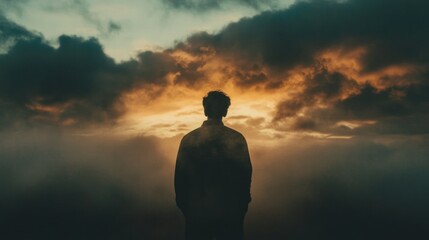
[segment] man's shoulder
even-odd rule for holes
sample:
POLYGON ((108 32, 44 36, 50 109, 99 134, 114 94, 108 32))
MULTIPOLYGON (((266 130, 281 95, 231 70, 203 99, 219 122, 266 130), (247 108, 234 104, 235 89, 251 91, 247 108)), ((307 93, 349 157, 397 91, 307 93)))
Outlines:
POLYGON ((197 128, 193 130, 192 130, 186 134, 184 135, 182 139, 186 139, 191 138, 194 136, 198 135, 199 130, 200 132, 200 128, 201 127, 197 128))
MULTIPOLYGON (((191 131, 183 136, 182 141, 181 139, 182 144, 186 144, 186 145, 194 142, 198 142, 199 140, 203 139, 209 135, 213 134, 214 133, 208 134, 209 132, 205 131, 204 127, 200 127, 191 131)), ((245 141, 245 139, 243 135, 238 131, 229 127, 223 125, 217 129, 216 132, 225 138, 227 138, 231 140, 234 139, 240 141, 245 141)))
POLYGON ((243 135, 238 131, 227 126, 224 126, 224 128, 228 135, 231 135, 229 136, 234 137, 240 139, 245 139, 243 135))
POLYGON ((183 136, 181 141, 182 143, 186 143, 192 141, 200 134, 201 128, 200 126, 199 128, 197 128, 189 132, 183 136))

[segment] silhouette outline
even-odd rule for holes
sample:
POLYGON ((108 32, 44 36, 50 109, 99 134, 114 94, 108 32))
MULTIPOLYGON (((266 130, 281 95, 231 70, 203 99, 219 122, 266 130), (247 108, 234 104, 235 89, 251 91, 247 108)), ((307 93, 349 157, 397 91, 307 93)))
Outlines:
POLYGON ((187 240, 202 240, 214 238, 218 240, 229 239, 239 240, 244 239, 243 226, 244 218, 251 200, 250 188, 252 173, 252 166, 246 141, 241 133, 223 125, 222 118, 226 116, 230 105, 230 98, 224 93, 220 91, 211 91, 203 99, 204 112, 207 118, 200 127, 185 135, 182 139, 177 156, 174 181, 176 196, 176 203, 184 215, 186 224, 185 236, 187 240))

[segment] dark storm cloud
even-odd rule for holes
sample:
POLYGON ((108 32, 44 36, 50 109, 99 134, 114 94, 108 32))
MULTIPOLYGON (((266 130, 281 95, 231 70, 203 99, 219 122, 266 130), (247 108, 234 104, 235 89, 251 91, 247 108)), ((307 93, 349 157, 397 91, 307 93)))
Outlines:
MULTIPOLYGON (((366 0, 356 1, 352 0, 346 2, 322 1, 298 2, 286 10, 268 11, 251 18, 244 18, 227 26, 217 34, 197 33, 170 49, 160 52, 142 52, 134 59, 117 64, 106 54, 97 40, 68 36, 60 36, 58 49, 51 47, 44 39, 5 19, 1 23, 2 37, 19 40, 8 52, 0 56, 0 83, 3 87, 0 104, 9 111, 3 110, 0 115, 3 126, 8 126, 18 118, 35 121, 48 120, 52 122, 68 123, 103 122, 115 121, 123 112, 121 97, 124 93, 138 87, 149 85, 163 86, 169 83, 184 85, 193 89, 211 80, 209 70, 224 74, 226 81, 231 81, 243 90, 256 86, 263 86, 271 92, 287 86, 289 70, 299 67, 314 68, 321 64, 317 55, 332 48, 340 49, 344 52, 360 47, 366 48, 366 52, 357 59, 362 68, 361 74, 400 64, 415 66, 417 70, 396 79, 382 76, 377 80, 387 85, 387 89, 377 89, 373 82, 363 85, 340 71, 333 71, 323 68, 304 77, 302 89, 278 104, 274 121, 293 118, 292 130, 304 130, 332 131, 338 121, 347 120, 371 120, 393 124, 395 118, 400 122, 401 115, 414 118, 427 116, 427 99, 422 92, 427 88, 428 41, 428 16, 423 10, 427 5, 426 1, 413 0, 405 3, 395 0, 388 3, 366 0), (175 51, 192 55, 193 60, 183 63, 174 58, 175 51), (211 66, 213 60, 230 65, 224 66, 211 66), (173 81, 166 82, 167 76, 173 77, 173 81), (318 104, 324 104, 325 109, 319 109, 318 104), (398 81, 408 83, 395 86, 398 81), (386 116, 386 111, 397 115, 386 116), (308 116, 296 117, 302 112, 308 116), (354 102, 362 103, 358 108, 354 102), (62 109, 59 113, 54 109, 62 109)), ((121 27, 112 22, 111 31, 121 27)))
POLYGON ((228 74, 230 75, 232 79, 235 79, 236 83, 239 87, 246 88, 261 84, 263 84, 269 82, 269 80, 268 76, 264 72, 259 65, 255 64, 254 65, 246 66, 247 65, 236 67, 238 68, 231 73, 228 74))
POLYGON ((192 11, 205 11, 222 9, 223 5, 230 3, 247 6, 251 7, 255 9, 260 9, 263 7, 275 7, 279 1, 277 0, 223 0, 163 0, 163 3, 170 7, 177 9, 187 10, 192 11))
POLYGON ((0 30, 5 38, 11 39, 15 42, 6 53, 0 55, 0 117, 1 127, 4 128, 20 122, 42 122, 58 124, 75 125, 90 123, 105 123, 114 122, 116 118, 123 114, 123 106, 120 98, 123 93, 138 87, 157 85, 162 86, 166 84, 166 75, 172 72, 181 71, 170 55, 160 52, 142 52, 134 59, 116 64, 113 59, 105 54, 101 45, 95 38, 86 39, 75 36, 61 36, 58 40, 59 45, 56 49, 50 45, 42 38, 3 18, 0 26, 0 30))
MULTIPOLYGON (((337 48, 343 53, 360 48, 366 49, 364 53, 357 57, 358 64, 362 67, 360 74, 374 73, 386 67, 410 65, 422 68, 427 67, 429 60, 429 31, 427 23, 429 18, 423 9, 427 9, 429 5, 426 1, 415 0, 406 2, 395 0, 388 3, 379 0, 373 1, 365 0, 338 1, 299 1, 287 9, 274 11, 267 11, 250 18, 244 18, 228 25, 218 33, 210 34, 203 32, 191 35, 186 41, 177 43, 174 49, 184 51, 194 56, 214 56, 230 65, 219 69, 227 79, 244 88, 261 85, 270 90, 274 90, 284 86, 283 82, 287 82, 288 76, 280 75, 298 67, 313 68, 325 60, 320 59, 321 54, 337 48), (260 70, 254 70, 252 66, 257 66, 260 70)), ((417 69, 414 76, 409 75, 399 80, 417 83, 427 79, 422 79, 417 69)), ((399 79, 391 79, 381 75, 379 81, 383 81, 391 85, 399 79)), ((335 91, 335 85, 332 89, 325 88, 325 94, 329 99, 330 91, 335 91)), ((195 77, 187 80, 193 82, 195 77)), ((347 73, 339 73, 347 77, 347 73)))
POLYGON ((241 87, 264 86, 269 90, 279 89, 287 84, 289 71, 298 68, 315 68, 326 63, 320 57, 322 53, 335 49, 345 52, 364 47, 364 53, 356 58, 361 68, 358 74, 363 75, 377 72, 391 66, 411 66, 416 68, 407 74, 397 77, 390 77, 379 74, 377 82, 386 86, 381 88, 373 82, 361 83, 339 70, 325 70, 314 73, 306 73, 300 90, 293 94, 287 94, 288 99, 279 103, 273 121, 294 118, 289 130, 312 130, 328 132, 342 131, 335 125, 340 121, 356 121, 363 120, 374 121, 376 124, 366 125, 347 132, 364 133, 363 128, 380 133, 391 133, 406 132, 403 119, 413 120, 409 133, 417 133, 420 127, 422 133, 428 132, 423 123, 428 120, 428 101, 425 92, 428 84, 429 52, 429 16, 424 9, 429 9, 428 1, 414 0, 405 2, 397 0, 387 2, 379 0, 351 0, 346 2, 328 1, 301 1, 284 10, 268 11, 251 18, 244 18, 237 22, 230 24, 217 34, 198 33, 191 36, 186 41, 177 44, 175 48, 197 56, 204 56, 209 52, 214 52, 216 57, 232 64, 220 70, 228 78, 241 87), (262 70, 252 70, 250 66, 259 66, 262 70), (308 116, 297 116, 303 112, 308 116))
POLYGON ((37 37, 37 34, 29 31, 23 27, 11 21, 4 16, 0 10, 0 47, 6 47, 3 45, 8 44, 13 44, 16 40, 33 38, 37 37))
MULTIPOLYGON (((353 89, 358 91, 344 98, 324 96, 321 99, 317 92, 312 92, 314 86, 310 83, 306 84, 307 88, 300 94, 298 94, 291 99, 281 102, 277 107, 277 114, 274 120, 293 118, 293 122, 289 130, 318 131, 328 133, 351 135, 358 134, 425 134, 429 133, 429 126, 425 123, 429 121, 429 96, 428 98, 429 86, 427 83, 412 84, 407 86, 394 86, 379 90, 368 83, 358 87, 355 82, 343 78, 342 85, 348 84, 348 89, 353 89), (337 125, 342 121, 361 123, 364 125, 353 128, 337 125), (305 117, 302 116, 298 117, 299 113, 305 113, 305 117), (317 103, 322 104, 322 107, 317 106, 317 103)), ((322 81, 326 84, 332 83, 337 84, 332 80, 337 77, 327 74, 328 80, 322 81)), ((326 95, 329 91, 323 89, 322 93, 326 95)), ((326 85, 331 90, 336 87, 326 85)))
POLYGON ((205 65, 205 61, 194 61, 186 66, 180 65, 177 66, 180 68, 180 73, 175 79, 175 83, 182 84, 191 87, 196 87, 205 80, 207 80, 206 75, 202 72, 198 70, 205 65))
MULTIPOLYGON (((6 54, 0 56, 0 63, 1 97, 2 103, 9 109, 1 111, 26 111, 26 115, 37 114, 37 110, 32 110, 30 105, 35 104, 54 106, 71 103, 61 113, 59 118, 76 117, 83 121, 95 119, 102 121, 117 116, 121 112, 120 108, 116 108, 116 101, 122 89, 129 87, 130 82, 125 83, 115 77, 116 66, 113 60, 105 55, 99 43, 94 39, 85 40, 78 37, 60 36, 59 41, 59 47, 55 49, 46 43, 40 38, 17 42, 6 54)), ((13 116, 13 112, 7 112, 3 114, 13 116)))
MULTIPOLYGON (((339 114, 341 119, 347 120, 351 119, 364 120, 378 120, 374 125, 366 126, 366 132, 372 132, 406 134, 425 134, 429 133, 429 128, 427 124, 429 117, 429 83, 423 83, 402 87, 390 87, 383 90, 377 90, 370 85, 366 85, 361 89, 360 93, 338 102, 333 106, 339 114)), ((358 131, 364 129, 357 129, 358 131)))
POLYGON ((347 113, 350 118, 359 119, 371 119, 381 117, 391 117, 404 116, 415 113, 424 113, 428 106, 429 102, 429 85, 414 85, 403 87, 390 87, 382 90, 378 90, 368 84, 363 86, 360 93, 338 102, 336 108, 347 113))
POLYGON ((287 9, 279 11, 268 11, 251 18, 244 18, 237 22, 230 24, 219 33, 211 36, 201 34, 190 38, 190 45, 201 46, 206 45, 214 48, 219 54, 236 59, 242 59, 254 62, 261 62, 271 67, 284 70, 298 65, 312 66, 315 62, 315 54, 333 47, 339 47, 347 49, 363 46, 368 48, 368 53, 360 60, 366 71, 372 71, 394 64, 427 64, 429 52, 429 29, 428 25, 429 17, 426 13, 429 3, 422 0, 412 0, 405 3, 400 0, 395 0, 387 2, 379 0, 352 0, 347 2, 321 1, 298 2, 287 9))
POLYGON ((314 69, 312 73, 306 76, 303 83, 304 90, 298 94, 294 95, 288 100, 278 103, 276 115, 274 118, 275 121, 284 118, 295 116, 307 107, 312 107, 320 103, 328 103, 334 100, 338 100, 342 93, 348 90, 358 87, 356 82, 350 79, 346 76, 338 72, 329 73, 323 66, 314 69))

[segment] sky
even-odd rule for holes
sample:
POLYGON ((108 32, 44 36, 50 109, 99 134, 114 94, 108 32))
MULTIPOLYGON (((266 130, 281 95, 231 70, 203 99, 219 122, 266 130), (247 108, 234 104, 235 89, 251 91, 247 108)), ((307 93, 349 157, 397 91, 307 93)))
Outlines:
POLYGON ((183 239, 184 223, 180 211, 174 206, 173 171, 179 142, 183 135, 200 126, 204 119, 202 97, 210 90, 223 89, 231 98, 232 104, 224 121, 226 125, 243 133, 248 142, 253 166, 252 199, 245 225, 247 239, 416 239, 428 235, 429 139, 429 27, 428 2, 421 0, 348 0, 344 1, 324 0, 292 1, 270 0, 153 0, 139 1, 59 0, 0 0, 0 176, 4 191, 0 192, 1 225, 6 227, 0 234, 5 239, 155 239, 183 239))

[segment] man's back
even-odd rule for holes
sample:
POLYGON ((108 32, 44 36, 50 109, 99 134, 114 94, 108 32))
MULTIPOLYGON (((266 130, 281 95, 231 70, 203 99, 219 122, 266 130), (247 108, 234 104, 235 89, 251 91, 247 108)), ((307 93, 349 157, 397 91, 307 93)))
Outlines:
POLYGON ((252 169, 246 141, 240 133, 223 125, 222 118, 226 116, 231 99, 224 93, 220 91, 211 91, 203 99, 204 112, 208 120, 204 122, 202 126, 184 136, 180 145, 176 162, 175 180, 176 202, 183 213, 186 221, 186 240, 202 240, 215 238, 219 240, 229 239, 238 240, 243 240, 243 223, 250 197, 250 188, 252 169))
POLYGON ((223 125, 221 121, 211 120, 206 120, 202 126, 186 135, 182 140, 179 151, 176 166, 175 186, 176 188, 176 198, 178 205, 187 216, 198 218, 209 218, 219 216, 233 212, 245 212, 250 201, 250 185, 252 168, 246 142, 243 136, 238 132, 223 125))

